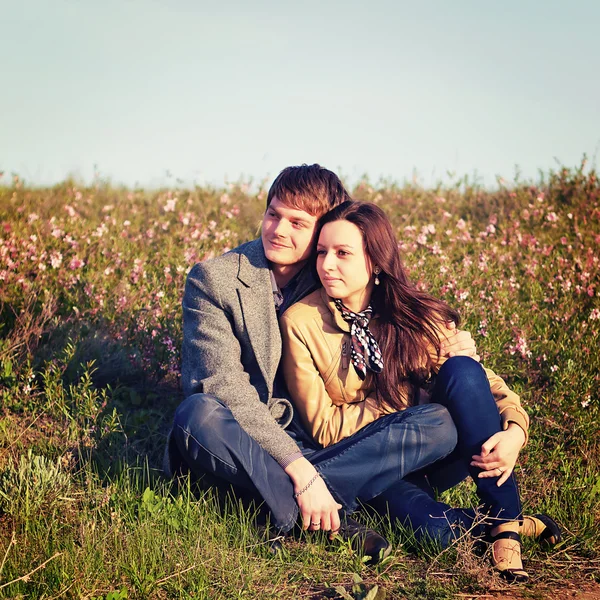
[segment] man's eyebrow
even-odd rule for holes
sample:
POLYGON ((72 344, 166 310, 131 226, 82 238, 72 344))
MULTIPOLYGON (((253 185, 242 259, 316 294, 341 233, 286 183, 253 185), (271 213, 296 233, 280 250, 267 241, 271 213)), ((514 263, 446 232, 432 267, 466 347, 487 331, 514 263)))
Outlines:
MULTIPOLYGON (((302 216, 290 216, 289 215, 288 220, 293 221, 297 221, 302 222, 306 224, 311 224, 312 220, 302 216)), ((279 216, 282 216, 282 212, 278 208, 274 207, 271 205, 269 205, 268 209, 271 210, 279 216)))
POLYGON ((309 224, 312 222, 311 220, 301 216, 297 216, 295 217, 290 217, 290 220, 302 222, 308 224, 309 224))

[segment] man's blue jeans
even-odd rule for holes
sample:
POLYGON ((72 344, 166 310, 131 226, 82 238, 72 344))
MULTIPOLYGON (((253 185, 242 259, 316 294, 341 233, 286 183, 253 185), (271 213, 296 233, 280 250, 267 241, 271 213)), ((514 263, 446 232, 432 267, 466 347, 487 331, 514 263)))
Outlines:
MULTIPOLYGON (((347 512, 353 512, 359 501, 367 502, 392 487, 409 474, 423 469, 450 454, 456 446, 457 434, 448 410, 437 403, 409 408, 404 411, 382 417, 336 444, 319 450, 295 421, 287 431, 297 441, 305 456, 319 471, 332 494, 347 512)), ((289 531, 298 520, 298 507, 293 495, 294 491, 291 479, 274 459, 250 436, 241 428, 227 407, 215 397, 203 394, 196 394, 187 398, 176 411, 172 436, 181 457, 195 475, 199 476, 207 472, 255 494, 265 502, 271 513, 273 524, 281 531, 289 531)))
POLYGON ((433 539, 446 546, 466 530, 477 536, 485 533, 488 528, 502 522, 519 520, 521 516, 521 506, 516 480, 514 474, 501 486, 497 486, 498 477, 477 478, 481 470, 469 465, 472 456, 480 453, 482 444, 494 434, 502 430, 501 419, 485 373, 480 364, 467 357, 455 357, 447 360, 439 371, 433 388, 431 401, 443 405, 449 410, 458 431, 458 442, 456 450, 446 458, 419 472, 410 475, 387 490, 370 504, 380 513, 388 513, 392 520, 411 525, 418 540, 433 539), (454 508, 435 500, 435 491, 439 492, 449 489, 467 477, 470 474, 476 484, 478 496, 483 506, 483 514, 488 517, 487 522, 475 518, 475 512, 471 509, 454 508))

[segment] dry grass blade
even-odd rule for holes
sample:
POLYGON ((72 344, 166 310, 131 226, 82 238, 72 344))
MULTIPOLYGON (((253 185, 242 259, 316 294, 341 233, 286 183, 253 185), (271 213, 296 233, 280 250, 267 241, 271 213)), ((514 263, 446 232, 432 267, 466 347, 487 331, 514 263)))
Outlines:
POLYGON ((8 586, 18 582, 23 581, 27 582, 31 576, 36 572, 44 568, 46 565, 59 556, 63 554, 62 552, 57 552, 52 556, 30 572, 11 581, 0 585, 0 590, 8 586))

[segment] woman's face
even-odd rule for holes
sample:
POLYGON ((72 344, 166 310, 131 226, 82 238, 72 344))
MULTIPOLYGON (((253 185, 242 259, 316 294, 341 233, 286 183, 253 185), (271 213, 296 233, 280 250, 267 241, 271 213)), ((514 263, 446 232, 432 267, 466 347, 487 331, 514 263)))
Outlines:
POLYGON ((372 265, 365 251, 362 233, 356 225, 344 220, 339 220, 325 224, 321 230, 317 245, 317 272, 324 287, 329 296, 341 299, 345 306, 355 312, 362 311, 368 306, 373 286, 372 271, 372 265))

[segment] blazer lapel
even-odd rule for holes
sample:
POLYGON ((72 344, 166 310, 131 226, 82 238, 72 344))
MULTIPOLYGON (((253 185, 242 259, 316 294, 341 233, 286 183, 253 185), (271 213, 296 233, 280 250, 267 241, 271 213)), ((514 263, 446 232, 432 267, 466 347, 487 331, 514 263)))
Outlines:
POLYGON ((273 298, 269 269, 262 245, 262 240, 258 239, 248 245, 245 253, 240 255, 238 278, 243 285, 238 287, 241 306, 247 333, 260 369, 269 389, 269 396, 273 391, 273 383, 281 355, 281 338, 273 298))

